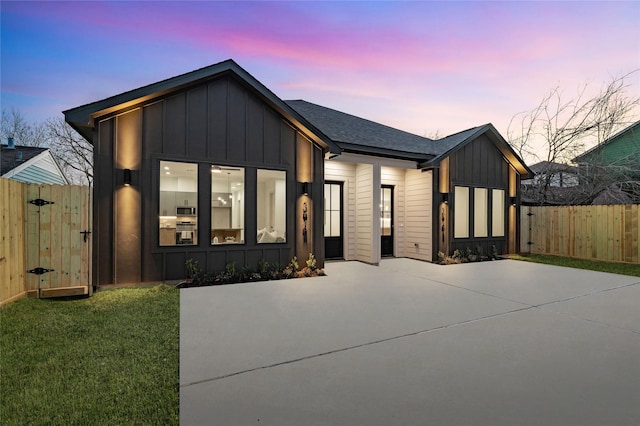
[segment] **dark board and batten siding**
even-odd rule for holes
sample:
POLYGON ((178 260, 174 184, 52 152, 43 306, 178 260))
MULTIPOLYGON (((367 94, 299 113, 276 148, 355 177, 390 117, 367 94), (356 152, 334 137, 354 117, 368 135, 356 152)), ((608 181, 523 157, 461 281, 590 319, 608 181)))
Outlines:
MULTIPOLYGON (((141 164, 137 172, 141 202, 134 214, 139 215, 141 224, 140 235, 128 235, 124 240, 139 239, 142 244, 117 247, 119 257, 127 256, 129 262, 137 261, 141 265, 137 281, 153 281, 185 278, 185 260, 192 258, 198 261, 201 268, 210 271, 221 271, 227 263, 234 262, 238 268, 246 265, 255 267, 262 258, 272 263, 286 264, 294 254, 295 214, 292 206, 296 196, 296 143, 299 133, 284 119, 238 80, 227 75, 143 105, 122 115, 106 117, 99 122, 96 154, 95 211, 98 236, 96 243, 97 284, 113 283, 117 278, 113 244, 124 236, 114 235, 114 199, 118 199, 117 164, 116 154, 118 147, 116 123, 128 114, 140 114, 139 137, 141 164), (235 247, 210 245, 210 203, 211 183, 209 164, 245 167, 245 194, 255 193, 257 169, 263 168, 287 171, 287 198, 290 202, 287 211, 287 242, 280 244, 257 245, 252 235, 256 227, 256 204, 252 197, 245 197, 245 244, 235 247), (159 246, 159 160, 190 162, 199 163, 198 174, 198 246, 159 246)), ((322 155, 314 157, 314 169, 322 171, 322 155)), ((321 179, 314 182, 313 187, 322 192, 321 179)), ((135 276, 127 275, 127 280, 136 282, 135 276)))
MULTIPOLYGON (((450 248, 451 252, 457 249, 464 250, 468 248, 475 251, 478 246, 482 247, 485 254, 489 253, 494 244, 500 254, 507 252, 507 238, 508 232, 507 215, 508 198, 505 201, 505 237, 491 237, 491 199, 488 200, 488 231, 489 237, 479 238, 473 238, 474 231, 473 214, 474 209, 473 188, 502 189, 506 192, 504 197, 508 197, 509 179, 509 164, 491 140, 486 135, 482 135, 451 155, 449 164, 450 190, 453 195, 455 186, 465 186, 470 188, 469 212, 469 238, 452 238, 450 248)), ((449 235, 454 236, 453 220, 449 220, 449 235)), ((451 208, 455 210, 455 196, 451 208)))

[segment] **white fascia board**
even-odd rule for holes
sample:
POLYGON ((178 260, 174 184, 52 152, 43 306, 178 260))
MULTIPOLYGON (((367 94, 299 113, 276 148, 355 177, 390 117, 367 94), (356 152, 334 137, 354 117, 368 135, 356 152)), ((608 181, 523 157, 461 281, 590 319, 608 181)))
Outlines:
POLYGON ((419 164, 415 161, 405 160, 375 156, 372 156, 343 152, 343 154, 325 161, 332 161, 367 164, 371 164, 381 166, 405 169, 417 169, 419 164))

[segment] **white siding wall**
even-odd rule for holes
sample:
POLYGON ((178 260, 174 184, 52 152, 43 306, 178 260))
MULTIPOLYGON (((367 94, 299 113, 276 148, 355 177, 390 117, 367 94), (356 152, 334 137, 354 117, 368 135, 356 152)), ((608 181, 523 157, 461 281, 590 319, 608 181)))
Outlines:
POLYGON ((416 259, 430 261, 432 260, 432 185, 433 180, 432 175, 433 171, 425 172, 418 170, 407 170, 405 177, 406 192, 405 223, 404 227, 406 235, 404 256, 416 259))
POLYGON ((355 169, 356 175, 356 260, 368 263, 377 263, 377 256, 374 256, 373 231, 373 205, 375 201, 373 191, 373 165, 367 164, 357 164, 355 169))
POLYGON ((344 222, 343 227, 345 245, 344 250, 344 256, 345 260, 356 260, 356 165, 352 163, 333 161, 325 161, 325 172, 324 176, 326 181, 332 180, 344 182, 343 191, 343 218, 344 222))
POLYGON ((394 234, 394 257, 405 257, 405 216, 406 212, 405 205, 405 169, 394 168, 390 167, 381 167, 381 183, 384 185, 394 185, 394 190, 393 194, 394 200, 393 212, 394 234))

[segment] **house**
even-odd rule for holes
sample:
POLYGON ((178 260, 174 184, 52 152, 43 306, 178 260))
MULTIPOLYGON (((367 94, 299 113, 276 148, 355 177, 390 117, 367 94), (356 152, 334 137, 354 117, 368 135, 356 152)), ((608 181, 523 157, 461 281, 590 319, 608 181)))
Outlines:
POLYGON ((579 165, 581 185, 589 189, 588 193, 593 204, 630 203, 640 202, 640 121, 637 121, 579 156, 575 157, 573 161, 579 165))
POLYGON ((194 259, 204 271, 221 271, 228 264, 255 267, 261 259, 285 265, 294 255, 302 260, 315 253, 319 267, 325 263, 325 248, 329 258, 356 259, 376 265, 383 254, 435 261, 438 251, 449 252, 457 248, 496 245, 501 253, 518 250, 517 208, 519 182, 532 174, 490 123, 435 141, 302 101, 284 102, 232 60, 226 61, 63 112, 66 121, 94 146, 94 227, 93 232, 94 284, 184 279, 186 259, 194 259))
POLYGON ((543 161, 529 166, 535 175, 533 179, 522 181, 521 203, 525 205, 562 205, 579 204, 583 201, 584 195, 579 186, 579 167, 547 161, 543 161))
POLYGON ((50 149, 42 147, 20 146, 14 144, 10 137, 8 145, 0 145, 0 176, 6 178, 27 183, 36 183, 59 184, 65 185, 69 183, 67 179, 52 154, 50 149))
POLYGON ((579 184, 578 175, 578 168, 570 165, 546 161, 542 161, 528 167, 534 172, 535 176, 534 178, 522 182, 524 185, 537 186, 544 183, 548 180, 548 187, 572 187, 579 184))
POLYGON ((428 261, 437 261, 439 251, 448 255, 457 249, 480 249, 487 254, 494 247, 501 254, 517 251, 519 238, 518 217, 519 189, 521 180, 534 175, 491 124, 480 126, 437 140, 418 136, 358 117, 300 100, 286 102, 325 134, 342 149, 342 154, 325 161, 325 245, 327 258, 341 258, 377 264, 383 256, 406 257, 428 261))
POLYGON ((604 165, 605 164, 610 165, 634 163, 636 165, 640 164, 640 121, 637 121, 606 140, 573 159, 574 162, 583 167, 594 164, 604 165))
POLYGON ((184 279, 186 259, 194 259, 202 270, 220 271, 233 262, 237 268, 257 265, 260 260, 286 265, 294 255, 303 260, 311 253, 323 253, 322 228, 323 167, 325 155, 338 155, 341 149, 236 63, 230 60, 65 111, 65 120, 94 146, 94 207, 93 228, 94 285, 184 279))

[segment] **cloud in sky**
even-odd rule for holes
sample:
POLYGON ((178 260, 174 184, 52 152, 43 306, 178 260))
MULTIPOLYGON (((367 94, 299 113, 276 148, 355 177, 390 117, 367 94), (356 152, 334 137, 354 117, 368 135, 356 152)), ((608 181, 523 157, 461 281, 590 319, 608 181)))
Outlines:
MULTIPOLYGON (((1 98, 3 107, 15 107, 37 120, 60 115, 60 111, 232 58, 283 99, 304 99, 419 134, 451 133, 491 121, 506 137, 506 127, 513 114, 532 108, 552 88, 559 85, 572 92, 588 81, 597 89, 612 77, 640 68, 640 3, 632 2, 307 2, 1 2, 2 67, 1 98)), ((640 73, 634 74, 631 89, 637 97, 640 93, 640 73)))

